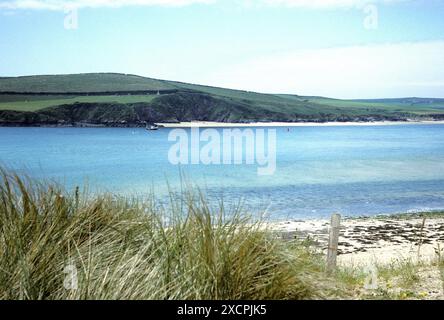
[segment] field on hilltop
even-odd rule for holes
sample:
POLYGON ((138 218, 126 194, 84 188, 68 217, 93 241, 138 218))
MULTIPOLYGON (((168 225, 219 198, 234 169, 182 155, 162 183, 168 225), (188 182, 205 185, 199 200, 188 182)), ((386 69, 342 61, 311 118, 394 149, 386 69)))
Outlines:
POLYGON ((93 74, 50 75, 29 76, 17 77, 6 77, 0 78, 0 92, 8 91, 21 92, 56 92, 60 93, 71 92, 91 92, 116 91, 161 90, 175 89, 175 87, 166 81, 158 80, 132 75, 108 73, 97 73, 93 74))
POLYGON ((147 122, 213 121, 224 122, 265 122, 278 121, 282 122, 371 121, 422 119, 436 120, 444 118, 444 99, 426 99, 418 98, 363 100, 343 100, 320 97, 308 97, 286 94, 267 94, 147 78, 133 75, 102 73, 98 74, 53 75, 0 78, 0 125, 45 125, 87 123, 102 125, 141 125, 147 122), (76 112, 65 112, 68 109, 76 112))
POLYGON ((68 95, 62 96, 53 96, 49 95, 37 96, 22 95, 18 96, 14 95, 0 95, 0 110, 31 111, 36 111, 50 107, 64 105, 68 105, 76 103, 118 103, 125 104, 139 102, 151 102, 156 96, 154 95, 123 95, 119 96, 117 95, 95 96, 72 96, 68 95))

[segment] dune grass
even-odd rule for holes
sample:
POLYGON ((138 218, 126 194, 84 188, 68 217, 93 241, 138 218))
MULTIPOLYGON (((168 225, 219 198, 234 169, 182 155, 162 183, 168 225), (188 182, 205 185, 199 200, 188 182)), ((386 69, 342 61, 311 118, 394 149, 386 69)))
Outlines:
POLYGON ((42 183, 2 170, 0 180, 0 299, 316 299, 336 296, 341 290, 332 279, 325 278, 323 260, 302 243, 282 241, 259 222, 253 221, 239 209, 226 213, 222 202, 218 209, 210 210, 202 193, 189 191, 177 196, 171 196, 170 204, 162 207, 152 198, 145 201, 117 197, 108 194, 91 196, 77 189, 71 194, 52 183, 42 183))
MULTIPOLYGON (((69 299, 159 299, 197 300, 201 299, 256 300, 283 299, 426 299, 428 294, 421 291, 428 286, 419 271, 432 270, 430 266, 417 265, 408 260, 377 267, 378 290, 365 290, 368 272, 361 268, 341 266, 331 277, 325 274, 325 259, 309 241, 286 240, 268 228, 266 224, 250 217, 238 206, 226 212, 222 200, 217 207, 207 205, 204 194, 189 187, 179 194, 171 192, 169 203, 160 205, 153 196, 145 200, 125 198, 109 194, 93 195, 78 189, 69 193, 58 185, 50 182, 41 182, 0 169, 0 299, 62 300, 69 299)), ((437 263, 444 288, 444 262, 442 250, 437 247, 437 263)))

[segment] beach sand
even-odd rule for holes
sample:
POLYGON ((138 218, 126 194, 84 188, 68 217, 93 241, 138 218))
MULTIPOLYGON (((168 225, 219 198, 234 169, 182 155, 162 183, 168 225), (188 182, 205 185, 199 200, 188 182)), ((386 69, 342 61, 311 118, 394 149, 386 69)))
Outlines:
POLYGON ((196 121, 194 122, 166 123, 158 123, 156 124, 168 128, 191 128, 195 127, 204 128, 219 128, 242 127, 310 127, 317 126, 315 127, 347 126, 372 126, 395 125, 407 125, 430 124, 444 124, 444 121, 404 121, 394 122, 390 121, 368 122, 330 122, 320 123, 310 122, 298 123, 276 122, 266 122, 244 123, 228 123, 216 122, 196 121))
MULTIPOLYGON (((420 262, 429 263, 437 259, 437 247, 444 249, 444 216, 424 219, 420 217, 404 218, 369 218, 347 219, 342 221, 339 241, 338 260, 339 265, 354 267, 355 266, 382 265, 405 260, 413 262, 420 262)), ((328 234, 330 222, 326 220, 307 220, 305 221, 287 221, 272 224, 272 229, 283 234, 284 238, 310 239, 322 250, 326 253, 328 238, 328 234)))
MULTIPOLYGON (((368 218, 346 219, 341 223, 338 254, 338 266, 348 272, 363 272, 367 274, 374 271, 377 278, 377 289, 370 289, 360 285, 354 293, 357 299, 372 297, 376 299, 382 299, 387 296, 398 299, 444 300, 444 271, 437 263, 439 259, 438 249, 441 253, 441 260, 444 256, 444 215, 438 215, 425 219, 421 217, 408 215, 399 217, 368 218), (385 277, 378 273, 381 268, 389 270, 400 270, 385 277)), ((307 220, 305 221, 288 221, 270 224, 271 228, 281 237, 286 240, 297 239, 308 239, 326 256, 330 221, 326 220, 307 220)))

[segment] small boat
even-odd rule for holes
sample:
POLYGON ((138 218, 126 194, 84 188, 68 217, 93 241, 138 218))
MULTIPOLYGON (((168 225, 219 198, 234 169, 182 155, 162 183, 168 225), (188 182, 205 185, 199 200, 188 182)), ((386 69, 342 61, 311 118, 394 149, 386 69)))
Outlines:
POLYGON ((146 128, 146 130, 150 131, 154 131, 160 129, 158 128, 160 127, 155 124, 150 124, 152 125, 147 125, 146 128))

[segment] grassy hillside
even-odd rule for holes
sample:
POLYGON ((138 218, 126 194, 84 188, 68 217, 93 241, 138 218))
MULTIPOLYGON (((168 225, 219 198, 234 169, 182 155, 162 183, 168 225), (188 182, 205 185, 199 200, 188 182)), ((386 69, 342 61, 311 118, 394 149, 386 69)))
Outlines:
POLYGON ((0 95, 0 110, 31 111, 35 111, 51 107, 63 105, 69 105, 77 103, 116 103, 125 104, 139 102, 150 102, 157 96, 153 95, 128 95, 118 96, 114 95, 102 96, 68 96, 70 95, 62 96, 30 96, 22 95, 18 96, 14 95, 0 95))
POLYGON ((425 110, 429 110, 432 112, 438 110, 444 110, 444 99, 422 98, 404 98, 402 99, 385 99, 363 100, 358 100, 359 102, 366 103, 380 103, 385 105, 396 106, 400 108, 404 108, 404 110, 419 110, 417 109, 425 110))
POLYGON ((417 98, 366 100, 342 100, 319 97, 309 97, 280 94, 266 94, 146 78, 132 75, 114 74, 81 74, 73 75, 35 76, 11 78, 0 78, 0 125, 40 125, 83 122, 104 125, 141 125, 146 122, 170 122, 199 120, 228 122, 273 121, 297 122, 304 121, 344 121, 405 120, 415 118, 444 119, 444 99, 421 99, 417 98), (75 117, 66 115, 69 108, 80 110, 75 117))
POLYGON ((83 74, 61 75, 47 75, 35 76, 13 77, 6 77, 0 78, 0 92, 10 91, 19 92, 92 92, 115 91, 159 90, 176 89, 173 85, 165 81, 146 78, 134 75, 117 74, 109 73, 98 73, 96 74, 83 74))

